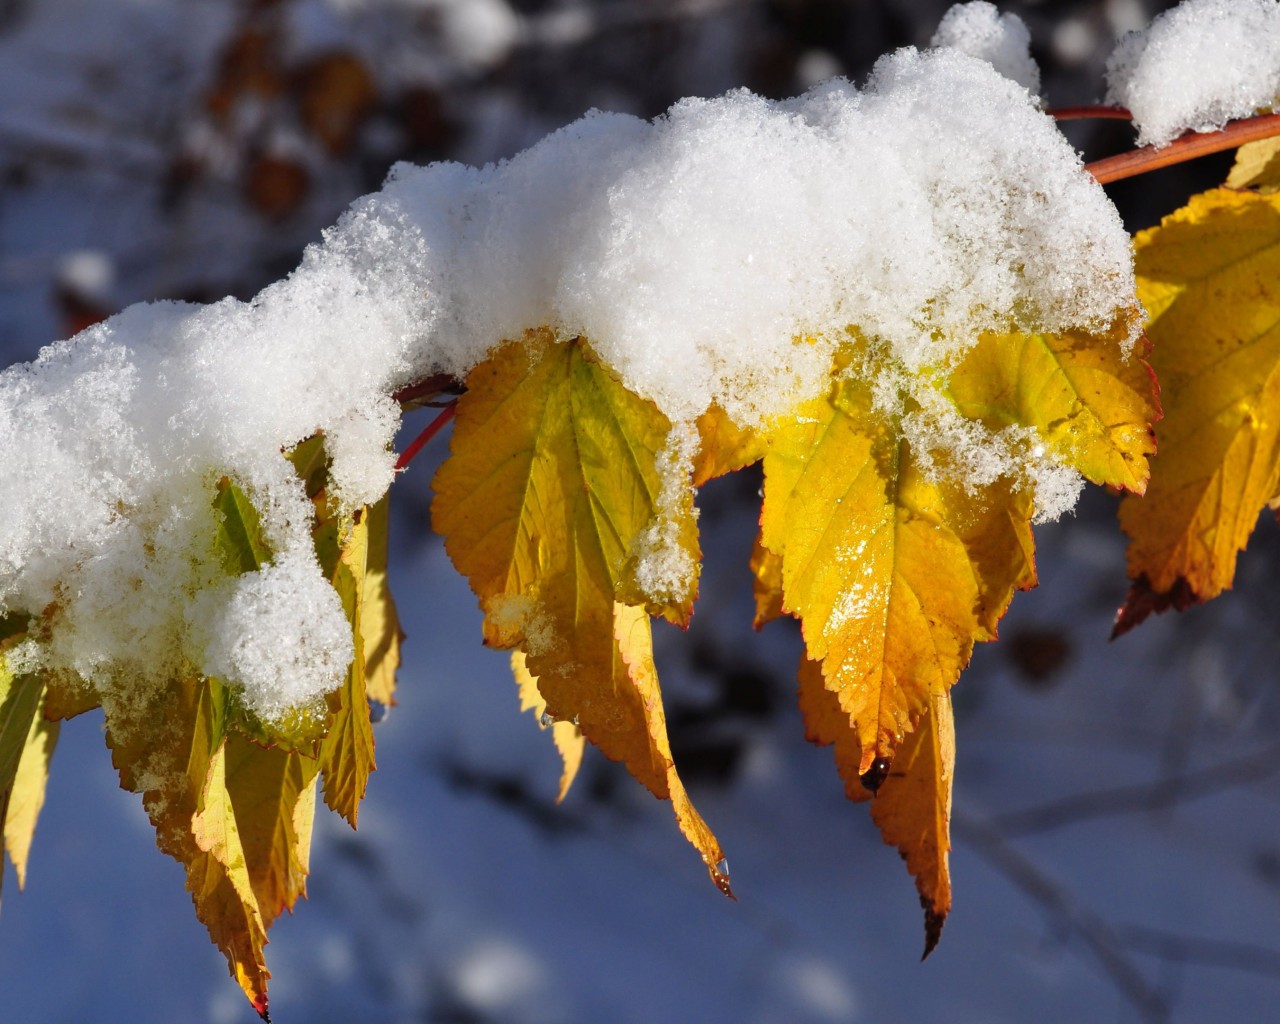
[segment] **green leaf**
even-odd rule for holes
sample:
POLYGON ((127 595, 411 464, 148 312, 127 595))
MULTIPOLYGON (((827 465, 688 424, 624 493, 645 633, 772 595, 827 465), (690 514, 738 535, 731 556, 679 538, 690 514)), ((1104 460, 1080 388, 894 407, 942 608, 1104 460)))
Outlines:
POLYGON ((218 483, 214 505, 221 516, 214 547, 221 553, 225 570, 232 576, 255 571, 271 562, 273 554, 262 535, 259 514, 242 490, 224 476, 218 483))

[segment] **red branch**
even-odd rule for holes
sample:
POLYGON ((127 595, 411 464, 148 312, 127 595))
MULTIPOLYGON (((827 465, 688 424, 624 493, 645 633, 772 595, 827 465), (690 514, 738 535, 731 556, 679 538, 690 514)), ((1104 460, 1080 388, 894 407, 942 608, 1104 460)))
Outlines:
POLYGON ((1048 109, 1045 113, 1057 120, 1105 119, 1132 120, 1132 113, 1126 108, 1115 106, 1093 105, 1048 109))
POLYGON ((436 374, 394 392, 391 396, 394 401, 403 406, 413 407, 448 390, 456 384, 455 379, 447 374, 436 374))
POLYGON ((1280 135, 1280 114, 1267 114, 1235 121, 1218 131, 1206 133, 1187 133, 1162 148, 1148 146, 1095 161, 1086 165, 1085 169, 1103 184, 1138 175, 1214 153, 1238 147, 1246 143, 1280 135))
POLYGON ((404 470, 425 445, 452 419, 456 409, 456 403, 449 403, 408 446, 398 458, 394 466, 396 473, 404 470))

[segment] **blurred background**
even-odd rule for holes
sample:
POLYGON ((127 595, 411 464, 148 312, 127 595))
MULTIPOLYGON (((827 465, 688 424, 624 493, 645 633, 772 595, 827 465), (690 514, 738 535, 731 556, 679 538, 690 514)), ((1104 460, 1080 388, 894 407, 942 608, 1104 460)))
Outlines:
MULTIPOLYGON (((996 644, 981 646, 955 692, 958 735, 953 912, 938 950, 921 965, 922 923, 912 881, 860 808, 845 802, 829 751, 807 746, 793 696, 799 637, 787 622, 753 633, 748 558, 758 510, 758 475, 718 480, 703 490, 704 593, 688 634, 660 627, 656 641, 676 760, 698 806, 726 847, 738 904, 722 899, 662 805, 593 751, 565 804, 555 805, 558 757, 530 715, 520 715, 505 656, 482 649, 476 604, 428 528, 429 476, 447 446, 438 440, 395 487, 392 581, 408 636, 397 705, 377 727, 379 764, 355 834, 330 814, 318 821, 309 899, 271 933, 272 1015, 277 1022, 913 1021, 1016 1022, 1264 1020, 1280 996, 1280 781, 1276 572, 1280 533, 1267 515, 1241 563, 1237 589, 1207 607, 1149 622, 1113 644, 1106 639, 1127 585, 1113 497, 1090 492, 1073 518, 1038 530, 1042 588, 1016 598, 996 644)), ((773 97, 791 95, 836 74, 860 80, 881 52, 928 42, 948 4, 927 0, 0 0, 0 364, 20 360, 135 301, 248 297, 287 272, 354 197, 377 188, 395 160, 485 162, 510 156, 594 106, 654 117, 679 97, 746 87, 773 97)), ((64 726, 24 894, 8 868, 0 933, 0 1016, 11 1021, 249 1022, 255 1018, 191 910, 180 867, 159 853, 138 799, 118 789, 95 713, 64 726)), ((1050 107, 1098 101, 1113 41, 1167 5, 1136 0, 1000 3, 1028 22, 1050 107)), ((1229 155, 1109 187, 1132 229, 1146 226, 1225 175, 1229 155)), ((1092 158, 1130 146, 1126 124, 1072 123, 1069 138, 1092 158)))

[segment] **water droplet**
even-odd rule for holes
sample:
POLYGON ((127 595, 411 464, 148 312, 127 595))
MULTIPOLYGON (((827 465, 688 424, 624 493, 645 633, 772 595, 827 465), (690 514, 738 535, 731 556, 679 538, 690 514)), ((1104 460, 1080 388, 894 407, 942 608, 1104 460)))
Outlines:
POLYGON ((874 760, 868 770, 860 776, 860 781, 864 788, 874 794, 881 788, 890 771, 891 763, 889 759, 881 757, 874 760))
POLYGON ((718 889, 725 895, 732 899, 736 899, 731 891, 727 860, 721 859, 711 870, 711 876, 718 889))
POLYGON ((376 724, 386 719, 389 712, 389 706, 377 700, 369 699, 370 717, 372 723, 376 724))
POLYGON ((544 711, 540 718, 540 724, 543 729, 548 728, 556 724, 557 719, 549 713, 544 711))

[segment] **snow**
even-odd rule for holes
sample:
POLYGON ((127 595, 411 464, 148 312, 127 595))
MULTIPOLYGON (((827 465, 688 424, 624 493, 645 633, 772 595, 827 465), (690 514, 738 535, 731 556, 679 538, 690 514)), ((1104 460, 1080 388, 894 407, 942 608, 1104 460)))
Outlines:
POLYGON ((684 99, 653 123, 596 112, 552 135, 511 161, 475 172, 456 167, 396 168, 386 193, 416 210, 439 266, 440 365, 461 374, 497 339, 517 337, 531 325, 547 324, 568 338, 581 333, 633 391, 653 400, 672 420, 690 420, 715 401, 741 423, 757 423, 820 391, 834 349, 851 325, 885 342, 908 374, 955 358, 985 329, 1102 328, 1132 308, 1132 279, 1124 233, 1105 195, 1081 173, 1078 157, 1022 88, 997 75, 988 64, 951 50, 922 53, 908 49, 881 59, 863 91, 838 78, 795 100, 776 103, 740 91, 712 100, 684 99))
POLYGON ((293 556, 235 579, 229 598, 206 610, 204 600, 217 591, 204 590, 192 605, 188 626, 198 638, 204 634, 204 672, 214 677, 242 681, 249 708, 269 721, 279 721, 292 711, 315 712, 321 721, 326 710, 321 696, 341 686, 354 654, 352 634, 337 594, 307 561, 293 556), (312 708, 301 706, 310 690, 312 708), (297 684, 300 678, 308 681, 305 690, 297 684))
MULTIPOLYGON (((391 574, 409 637, 398 705, 377 728, 379 765, 355 835, 329 814, 318 818, 309 899, 271 931, 272 1007, 276 1021, 441 1020, 555 1022, 931 1020, 1012 1024, 1136 1019, 1136 1011, 1061 913, 1018 888, 970 836, 959 832, 952 859, 958 902, 939 949, 921 966, 921 922, 912 883, 860 809, 846 803, 828 751, 807 747, 793 701, 798 639, 782 622, 754 635, 747 558, 757 526, 753 483, 736 475, 703 491, 704 593, 690 634, 656 636, 669 721, 714 717, 715 738, 740 742, 744 759, 728 784, 697 777, 680 737, 675 755, 696 802, 729 850, 739 903, 723 900, 659 803, 592 752, 565 805, 554 806, 560 765, 549 738, 519 711, 506 658, 482 648, 475 601, 424 527, 427 462, 396 487, 391 574), (746 669, 763 674, 776 710, 759 719, 734 718, 708 703, 716 682, 746 669)), ((1240 564, 1245 575, 1233 593, 1182 618, 1154 620, 1112 646, 1104 641, 1123 591, 1123 547, 1107 497, 1091 491, 1075 518, 1036 532, 1043 588, 1017 597, 996 645, 982 645, 958 687, 958 817, 1001 824, 1061 797, 1083 800, 1093 816, 1007 837, 1066 900, 1110 928, 1121 959, 1170 1004, 1170 1021, 1267 1020, 1275 1003, 1277 864, 1274 770, 1190 802, 1183 780, 1269 745, 1276 732, 1274 581, 1280 552, 1269 520, 1240 564), (1028 628, 1060 632, 1073 654, 1068 668, 1031 689, 1010 653, 1028 628), (1108 789, 1175 793, 1174 801, 1106 815, 1108 789)), ((56 161, 32 160, 29 181, 0 195, 0 348, 26 356, 57 331, 48 286, 62 254, 85 249, 110 254, 123 298, 247 280, 288 252, 291 266, 310 227, 269 223, 214 202, 169 217, 155 200, 156 142, 124 127, 165 125, 194 101, 159 69, 205 67, 239 3, 45 1, 0 6, 23 27, 0 37, 3 156, 22 168, 25 139, 53 147, 56 161), (125 74, 87 79, 78 62, 110 70, 113 57, 125 74), (160 51, 173 63, 130 58, 160 51)), ((179 865, 160 854, 137 797, 120 791, 95 712, 64 723, 25 892, 8 876, 0 928, 0 984, 12 1019, 247 1022, 256 1019, 194 915, 179 865)), ((614 37, 591 49, 595 6, 560 6, 529 22, 575 21, 574 54, 543 56, 549 86, 568 94, 569 112, 521 92, 519 76, 482 82, 447 97, 468 125, 454 152, 481 161, 512 152, 609 92, 627 110, 646 101, 620 79, 659 80, 642 47, 614 37), (592 67, 606 67, 606 87, 589 78, 592 67)), ((747 41, 765 38, 752 5, 730 5, 694 58, 672 45, 669 66, 702 83, 711 64, 733 75, 667 93, 719 93, 746 79, 747 41)), ((143 526, 207 536, 213 525, 208 481, 143 526)), ((278 7, 326 14, 332 39, 367 45, 370 23, 343 20, 369 0, 287 0, 278 7)), ((90 459, 99 421, 88 409, 50 399, 43 415, 63 418, 90 459)), ((41 511, 81 502, 99 480, 64 488, 70 474, 41 491, 41 511)), ((108 611, 136 592, 127 573, 111 570, 93 599, 108 611)), ((938 6, 906 0, 899 7, 927 41, 938 6)), ((436 82, 438 65, 397 52, 396 68, 436 82)), ((381 426, 361 409, 347 427, 354 449, 381 426)), ((884 26, 868 15, 857 45, 881 47, 884 26)), ((857 54, 831 41, 842 67, 857 69, 857 54)), ((705 23, 655 33, 680 42, 705 23)), ((1047 5, 1032 30, 1053 32, 1047 5)), ((1101 24, 1100 4, 1077 15, 1101 24)), ((149 585, 171 571, 155 563, 149 585)))
MULTIPOLYGON (((321 430, 325 435, 334 495, 350 509, 375 501, 394 478, 391 441, 400 419, 391 392, 415 377, 442 370, 461 378, 499 343, 545 324, 564 339, 583 335, 626 384, 677 423, 662 466, 664 510, 639 545, 639 577, 659 601, 691 589, 697 568, 671 539, 672 513, 693 461, 692 420, 715 402, 742 424, 759 424, 823 390, 836 349, 861 330, 883 412, 895 418, 914 400, 913 436, 961 453, 929 465, 965 466, 988 440, 932 411, 947 367, 986 331, 1103 329, 1134 314, 1128 237, 1103 191, 1080 171, 1080 159, 1025 92, 982 61, 949 49, 921 53, 907 48, 880 60, 863 91, 836 79, 795 100, 774 103, 741 90, 712 100, 683 99, 653 123, 622 115, 590 114, 509 161, 477 170, 453 164, 395 168, 384 190, 358 201, 291 274, 247 302, 138 305, 0 376, 0 439, 23 454, 0 465, 0 519, 15 524, 0 548, 0 609, 37 615, 54 606, 47 661, 105 687, 122 678, 165 679, 189 662, 244 688, 247 703, 272 717, 317 699, 343 670, 336 599, 324 601, 310 536, 310 504, 280 451, 321 430), (200 504, 223 474, 243 488, 257 507, 278 568, 259 578, 222 586, 208 542, 210 515, 200 504), (254 616, 285 579, 295 582, 324 623, 311 635, 298 617, 254 616), (224 632, 184 628, 189 621, 220 623, 224 632), (110 595, 135 594, 117 611, 110 595)), ((1041 491, 1039 514, 1056 518, 1075 492, 1057 484, 1043 457, 1017 458, 1035 445, 1002 445, 998 471, 1041 491)), ((967 8, 950 22, 963 27, 984 10, 967 8)))
POLYGON ((997 71, 1021 85, 1034 96, 1040 92, 1040 71, 1030 53, 1030 34, 1024 22, 1016 14, 999 12, 994 4, 981 0, 974 2, 956 4, 945 13, 930 44, 934 47, 950 47, 990 63, 997 71))
POLYGON ((1208 132, 1221 128, 1231 119, 1250 116, 1274 105, 1280 94, 1280 3, 1275 0, 1187 0, 1157 17, 1148 28, 1123 36, 1107 63, 1107 102, 1128 107, 1139 129, 1139 143, 1165 146, 1184 131, 1208 132))
POLYGON ((245 688, 247 703, 271 716, 318 699, 345 671, 351 652, 337 596, 322 578, 311 538, 312 509, 292 468, 279 453, 320 430, 327 438, 334 492, 351 509, 379 498, 394 476, 390 444, 400 412, 388 395, 410 366, 407 345, 424 331, 419 276, 412 273, 415 248, 389 221, 358 213, 328 237, 322 259, 315 250, 288 280, 267 288, 250 304, 229 299, 204 307, 175 303, 140 304, 0 375, 0 443, 15 456, 5 460, 0 508, 11 527, 0 541, 0 608, 32 614, 60 605, 48 638, 48 667, 73 670, 96 685, 169 678, 190 662, 245 688), (213 484, 226 474, 254 500, 277 562, 270 574, 225 586, 214 549, 213 484), (251 624, 265 594, 286 597, 285 579, 296 585, 295 599, 319 617, 316 626, 274 615, 251 624), (186 623, 212 619, 233 632, 199 639, 186 623))

